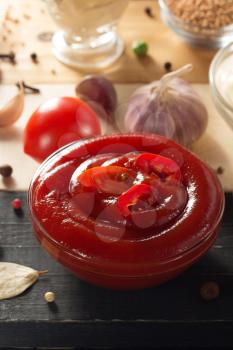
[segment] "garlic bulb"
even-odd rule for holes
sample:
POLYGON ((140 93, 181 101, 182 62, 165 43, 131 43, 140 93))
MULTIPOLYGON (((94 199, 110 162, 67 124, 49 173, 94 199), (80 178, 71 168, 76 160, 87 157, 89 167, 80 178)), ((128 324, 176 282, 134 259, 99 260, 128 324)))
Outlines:
POLYGON ((153 82, 136 90, 130 99, 124 122, 125 122, 125 127, 128 132, 147 132, 160 134, 172 139, 184 145, 189 145, 202 135, 207 125, 208 115, 205 107, 199 96, 189 83, 178 77, 188 72, 192 69, 191 63, 175 71, 165 75, 158 81, 153 82))
POLYGON ((19 86, 19 90, 18 94, 13 97, 5 106, 0 109, 0 127, 6 127, 11 125, 17 121, 21 115, 23 111, 24 105, 24 89, 22 83, 20 83, 19 86))

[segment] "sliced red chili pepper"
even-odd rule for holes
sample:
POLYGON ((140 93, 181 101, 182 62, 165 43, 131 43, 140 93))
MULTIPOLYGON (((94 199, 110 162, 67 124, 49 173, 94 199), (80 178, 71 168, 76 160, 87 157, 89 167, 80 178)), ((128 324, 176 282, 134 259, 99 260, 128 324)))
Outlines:
POLYGON ((180 181, 181 179, 181 172, 179 167, 176 162, 169 158, 155 154, 149 153, 144 153, 139 155, 136 159, 135 163, 135 167, 139 169, 141 171, 147 173, 154 173, 160 177, 160 178, 164 179, 168 178, 173 179, 180 181))
POLYGON ((136 160, 134 159, 138 156, 138 152, 129 152, 131 153, 122 154, 111 158, 106 160, 102 165, 105 166, 119 166, 124 167, 131 168, 131 164, 136 160))
POLYGON ((123 167, 115 166, 107 166, 105 167, 99 166, 98 167, 94 167, 88 169, 78 176, 77 180, 82 186, 86 187, 90 187, 95 189, 99 192, 114 194, 120 194, 128 190, 133 184, 136 174, 131 170, 127 169, 123 167))
POLYGON ((184 209, 187 203, 188 199, 188 194, 185 188, 182 183, 175 180, 171 180, 165 182, 159 181, 156 187, 156 196, 157 200, 155 204, 148 208, 142 211, 138 210, 131 212, 130 220, 131 220, 133 224, 143 229, 147 229, 148 227, 161 228, 179 216, 184 209))
POLYGON ((86 160, 79 165, 76 170, 74 174, 74 179, 77 179, 79 175, 88 169, 91 168, 103 165, 103 162, 105 162, 115 156, 115 154, 114 154, 108 153, 110 154, 103 154, 97 155, 86 160))
POLYGON ((136 206, 136 209, 140 210, 141 209, 145 209, 144 207, 145 205, 150 206, 156 202, 156 189, 151 187, 150 185, 144 184, 136 184, 127 191, 120 195, 118 199, 118 206, 122 214, 123 215, 127 217, 131 214, 129 207, 136 206))

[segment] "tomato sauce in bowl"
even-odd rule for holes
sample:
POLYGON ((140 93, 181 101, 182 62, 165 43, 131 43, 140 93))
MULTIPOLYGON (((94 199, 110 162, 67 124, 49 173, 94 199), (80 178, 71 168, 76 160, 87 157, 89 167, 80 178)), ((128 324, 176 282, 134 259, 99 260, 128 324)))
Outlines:
POLYGON ((158 135, 123 134, 98 137, 73 143, 57 151, 40 166, 32 181, 29 192, 29 204, 32 222, 37 237, 43 247, 57 260, 83 279, 99 286, 116 289, 138 289, 160 284, 176 276, 197 261, 212 245, 216 237, 224 207, 224 194, 217 178, 213 171, 191 152, 170 140, 158 135))

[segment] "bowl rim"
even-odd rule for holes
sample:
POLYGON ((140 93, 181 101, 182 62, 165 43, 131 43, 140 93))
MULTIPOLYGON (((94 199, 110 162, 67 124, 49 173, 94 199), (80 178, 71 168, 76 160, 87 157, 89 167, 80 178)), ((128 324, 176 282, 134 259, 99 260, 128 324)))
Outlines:
POLYGON ((232 46, 232 52, 228 52, 230 53, 226 56, 228 57, 231 53, 233 56, 233 42, 231 42, 216 53, 211 62, 209 69, 209 79, 210 85, 214 92, 218 100, 233 113, 233 107, 223 96, 220 92, 218 86, 217 88, 216 79, 216 74, 220 63, 222 63, 226 57, 225 58, 225 53, 227 53, 232 46))

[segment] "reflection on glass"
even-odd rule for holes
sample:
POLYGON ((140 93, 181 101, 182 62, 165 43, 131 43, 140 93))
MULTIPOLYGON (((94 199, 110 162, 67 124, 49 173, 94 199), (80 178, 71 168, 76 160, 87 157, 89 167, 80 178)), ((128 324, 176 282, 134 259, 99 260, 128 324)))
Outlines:
POLYGON ((128 0, 46 0, 50 13, 60 28, 55 34, 53 38, 53 49, 54 53, 58 59, 65 63, 76 67, 85 68, 102 68, 111 64, 122 54, 124 45, 122 41, 117 34, 116 29, 117 23, 128 3, 128 0))

